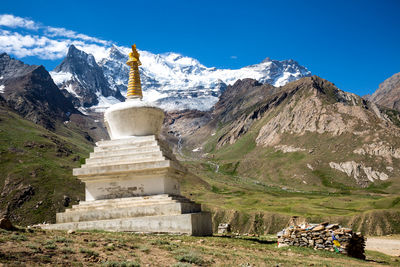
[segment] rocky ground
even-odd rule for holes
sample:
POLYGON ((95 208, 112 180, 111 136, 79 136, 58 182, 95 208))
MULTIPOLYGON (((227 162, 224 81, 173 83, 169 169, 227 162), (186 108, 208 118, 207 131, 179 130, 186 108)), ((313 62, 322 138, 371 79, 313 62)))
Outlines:
POLYGON ((70 233, 59 231, 51 231, 19 229, 14 231, 0 230, 0 263, 13 265, 86 266, 224 266, 360 266, 400 266, 400 258, 387 256, 377 252, 367 251, 365 261, 326 251, 318 251, 308 248, 288 247, 278 249, 275 238, 271 237, 258 238, 252 237, 233 238, 223 237, 198 237, 171 235, 154 235, 123 233, 100 232, 100 231, 70 233))

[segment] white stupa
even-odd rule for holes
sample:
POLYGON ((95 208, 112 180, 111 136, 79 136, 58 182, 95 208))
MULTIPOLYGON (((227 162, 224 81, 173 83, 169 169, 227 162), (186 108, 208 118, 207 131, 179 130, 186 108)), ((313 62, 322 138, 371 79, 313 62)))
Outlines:
POLYGON ((42 227, 49 229, 78 229, 82 230, 93 229, 116 231, 148 232, 159 233, 175 233, 195 235, 212 235, 211 213, 201 211, 201 206, 180 195, 179 181, 186 173, 185 169, 176 160, 168 146, 159 141, 158 137, 164 118, 163 110, 141 100, 142 94, 138 67, 140 63, 136 47, 132 45, 132 52, 129 54, 130 58, 127 63, 131 67, 127 97, 127 101, 111 106, 105 113, 104 118, 111 140, 97 142, 94 151, 81 167, 73 170, 73 174, 85 183, 85 200, 62 213, 56 213, 56 224, 49 225, 42 227))

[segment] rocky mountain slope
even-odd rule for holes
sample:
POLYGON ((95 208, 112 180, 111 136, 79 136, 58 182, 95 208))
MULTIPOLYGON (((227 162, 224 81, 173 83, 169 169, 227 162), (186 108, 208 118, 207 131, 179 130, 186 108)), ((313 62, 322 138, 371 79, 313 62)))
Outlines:
POLYGON ((256 232, 259 227, 266 229, 274 225, 272 216, 295 215, 311 221, 323 218, 342 222, 365 232, 379 234, 399 231, 400 215, 400 175, 398 154, 400 146, 399 112, 379 107, 353 94, 341 91, 328 81, 314 76, 294 81, 281 88, 260 84, 256 80, 244 79, 227 88, 212 111, 205 114, 191 113, 193 120, 174 114, 166 130, 176 135, 181 142, 180 149, 175 149, 191 171, 210 184, 212 193, 200 190, 193 192, 197 200, 208 205, 214 212, 216 221, 228 221, 243 226, 248 218, 240 213, 246 212, 255 223, 249 228, 256 232), (191 125, 196 126, 190 130, 191 125))
POLYGON ((102 98, 112 97, 121 101, 124 100, 119 90, 112 90, 101 69, 96 62, 93 56, 78 49, 73 45, 71 45, 65 58, 51 73, 53 79, 62 91, 63 89, 65 95, 71 98, 75 106, 80 107, 89 107, 99 104, 99 100, 102 98))
POLYGON ((69 127, 83 135, 87 139, 92 141, 108 137, 102 123, 102 115, 94 114, 90 117, 82 114, 74 107, 71 96, 65 91, 65 95, 59 89, 53 81, 50 75, 43 66, 29 65, 17 60, 11 58, 5 53, 0 55, 0 99, 4 99, 4 106, 10 108, 16 112, 21 116, 54 132, 58 133, 58 128, 69 127))
MULTIPOLYGON (((309 78, 304 78, 280 88, 262 84, 250 79, 237 81, 233 86, 229 86, 221 97, 219 102, 215 105, 208 122, 198 129, 200 137, 205 136, 203 130, 215 135, 212 140, 201 138, 203 151, 208 152, 205 148, 208 142, 213 143, 213 151, 217 151, 226 146, 233 145, 244 136, 250 132, 254 132, 253 140, 255 147, 266 148, 271 148, 287 153, 312 151, 311 155, 321 148, 316 141, 314 145, 307 138, 314 136, 314 141, 328 137, 333 140, 352 136, 353 143, 345 148, 330 150, 333 151, 331 159, 337 158, 337 154, 345 153, 346 157, 339 156, 343 162, 318 162, 318 166, 328 164, 331 168, 351 176, 356 184, 366 188, 370 182, 387 180, 391 177, 400 177, 400 173, 395 164, 399 158, 400 144, 397 139, 400 134, 400 130, 397 126, 399 118, 398 113, 394 114, 387 110, 378 108, 375 104, 368 102, 353 94, 344 92, 336 88, 332 83, 315 76, 309 78), (290 142, 296 139, 310 144, 301 147, 299 143, 290 142), (366 165, 370 161, 373 167, 366 165), (379 160, 380 164, 372 163, 379 160)), ((184 141, 191 143, 194 134, 187 135, 184 141)))
MULTIPOLYGON (((209 110, 218 100, 219 95, 223 92, 227 85, 234 83, 238 79, 253 78, 262 83, 267 83, 279 86, 312 74, 306 69, 293 60, 278 61, 267 58, 261 63, 234 70, 211 68, 206 67, 196 60, 176 53, 155 54, 145 51, 140 51, 142 66, 140 66, 142 83, 145 99, 150 102, 156 102, 166 110, 179 110, 186 109, 209 110)), ((124 96, 127 86, 129 69, 126 63, 130 49, 122 47, 112 46, 109 50, 107 58, 96 58, 97 65, 94 61, 92 56, 75 56, 75 60, 69 60, 71 48, 65 60, 70 67, 66 68, 64 62, 51 73, 53 78, 60 87, 68 89, 72 94, 80 99, 80 103, 75 102, 76 105, 85 103, 85 107, 91 106, 96 108, 108 106, 121 99, 118 95, 114 95, 110 92, 121 92, 124 96), (90 78, 86 87, 82 85, 82 77, 78 79, 79 74, 75 73, 77 68, 71 67, 75 62, 91 61, 83 64, 96 66, 96 68, 87 68, 87 73, 96 72, 91 76, 101 76, 97 64, 101 69, 108 83, 102 81, 99 85, 110 88, 108 90, 96 88, 90 78), (82 87, 87 88, 82 91, 82 87)), ((85 52, 74 52, 79 55, 85 52)), ((78 50, 73 47, 73 51, 78 50)))
POLYGON ((61 93, 59 89, 54 83, 49 73, 45 70, 43 66, 27 65, 20 61, 10 58, 6 53, 0 54, 0 98, 4 99, 7 105, 24 117, 49 129, 54 129, 56 121, 67 121, 72 114, 79 113, 68 99, 61 93))
POLYGON ((379 85, 379 88, 372 94, 373 95, 368 97, 368 101, 369 100, 383 106, 400 111, 400 73, 397 73, 392 76, 379 85))

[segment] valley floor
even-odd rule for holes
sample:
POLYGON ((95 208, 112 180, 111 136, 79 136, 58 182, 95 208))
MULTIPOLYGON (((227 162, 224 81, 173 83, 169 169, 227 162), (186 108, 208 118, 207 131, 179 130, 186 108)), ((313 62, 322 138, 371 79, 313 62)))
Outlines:
POLYGON ((84 266, 222 266, 381 266, 385 265, 400 266, 400 258, 388 256, 378 252, 366 251, 367 261, 347 257, 343 255, 325 251, 314 251, 314 249, 293 247, 287 248, 277 248, 276 240, 273 236, 260 239, 245 239, 221 237, 197 237, 173 235, 156 235, 104 232, 100 231, 78 232, 70 234, 62 231, 49 231, 20 229, 16 231, 0 231, 0 263, 15 265, 84 266))
POLYGON ((367 240, 366 245, 366 249, 371 250, 378 251, 387 254, 387 255, 396 256, 400 257, 400 236, 398 235, 393 235, 395 236, 374 237, 368 237, 367 240))

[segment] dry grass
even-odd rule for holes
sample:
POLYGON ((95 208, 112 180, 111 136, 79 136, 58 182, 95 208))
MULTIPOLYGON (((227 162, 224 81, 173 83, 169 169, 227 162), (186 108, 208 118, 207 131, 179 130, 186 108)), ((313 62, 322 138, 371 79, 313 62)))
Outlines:
POLYGON ((391 257, 375 252, 367 252, 367 261, 350 258, 346 256, 324 251, 315 251, 311 249, 294 247, 278 249, 276 243, 269 237, 260 242, 256 240, 218 237, 198 237, 171 235, 154 235, 104 232, 100 231, 78 232, 71 234, 59 231, 50 231, 36 230, 31 232, 23 230, 15 232, 0 231, 0 263, 15 265, 38 265, 99 266, 278 266, 363 266, 400 265, 400 258, 391 257))

